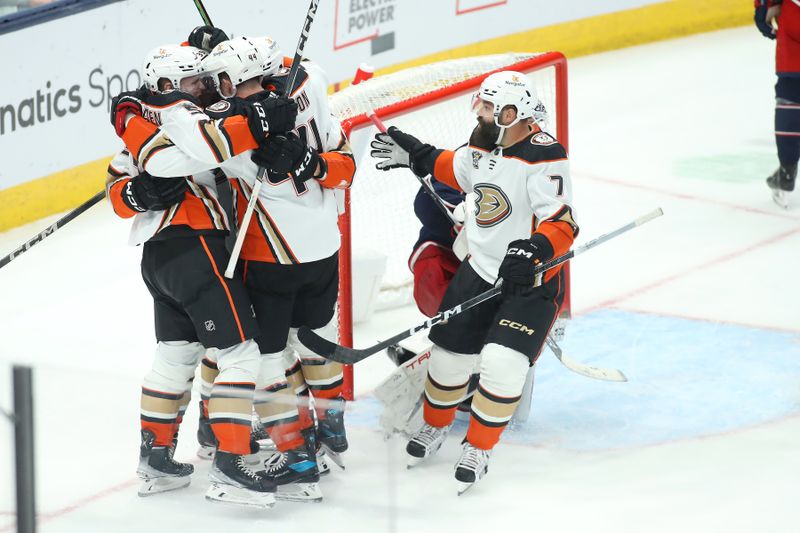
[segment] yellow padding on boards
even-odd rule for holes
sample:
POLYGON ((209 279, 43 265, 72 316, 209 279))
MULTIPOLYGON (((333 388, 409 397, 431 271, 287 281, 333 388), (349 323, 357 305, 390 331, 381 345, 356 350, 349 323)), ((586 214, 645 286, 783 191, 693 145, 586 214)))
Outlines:
MULTIPOLYGON (((629 10, 548 26, 488 40, 426 56, 378 70, 376 76, 423 64, 449 59, 514 51, 521 52, 558 50, 570 58, 698 33, 752 24, 753 2, 736 0, 673 0, 629 10)), ((0 190, 0 232, 55 213, 72 210, 102 189, 110 156, 92 162, 4 190, 0 190)), ((339 88, 345 87, 350 81, 339 83, 339 88)))
POLYGON ((4 231, 39 219, 52 214, 71 210, 88 200, 104 188, 108 165, 111 160, 110 156, 0 191, 0 231, 4 231))

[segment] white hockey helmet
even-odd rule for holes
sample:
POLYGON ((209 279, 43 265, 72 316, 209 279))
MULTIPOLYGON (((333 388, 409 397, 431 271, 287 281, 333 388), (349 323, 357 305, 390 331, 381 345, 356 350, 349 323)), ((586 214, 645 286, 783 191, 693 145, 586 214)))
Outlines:
POLYGON ((473 111, 482 100, 493 105, 494 123, 502 129, 512 126, 522 120, 533 119, 538 121, 546 119, 546 111, 543 104, 539 100, 532 84, 525 74, 513 71, 500 71, 485 78, 473 99, 473 111), (501 111, 507 106, 514 106, 516 110, 516 118, 512 123, 504 125, 500 123, 501 111))
POLYGON ((283 64, 283 54, 277 42, 267 35, 263 37, 255 37, 251 39, 255 44, 261 54, 263 61, 262 70, 265 77, 273 76, 279 72, 283 64))
POLYGON ((211 75, 213 82, 221 96, 228 99, 234 94, 223 94, 221 89, 219 76, 223 73, 227 75, 234 87, 246 81, 256 78, 260 80, 264 73, 264 59, 258 45, 248 37, 238 37, 218 44, 203 61, 203 68, 211 75))
POLYGON ((182 79, 202 74, 204 71, 202 63, 207 54, 201 49, 189 46, 173 45, 163 45, 148 52, 143 60, 142 73, 144 81, 147 88, 155 92, 163 92, 159 85, 159 80, 164 79, 170 81, 174 89, 180 89, 182 79))

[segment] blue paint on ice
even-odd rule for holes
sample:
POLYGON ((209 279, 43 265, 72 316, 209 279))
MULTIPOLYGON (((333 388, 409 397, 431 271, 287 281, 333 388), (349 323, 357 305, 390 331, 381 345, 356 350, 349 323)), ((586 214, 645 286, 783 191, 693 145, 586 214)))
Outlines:
MULTIPOLYGON (((601 450, 636 447, 713 434, 743 428, 800 412, 800 335, 725 324, 612 310, 601 310, 577 318, 569 323, 562 349, 573 358, 590 365, 620 368, 630 380, 626 383, 601 382, 572 373, 564 367, 545 349, 537 364, 531 414, 527 423, 508 428, 503 437, 503 441, 574 450, 601 450)), ((348 414, 348 422, 375 427, 382 408, 373 396, 354 403, 348 414)), ((465 431, 466 423, 457 421, 456 433, 465 431)))

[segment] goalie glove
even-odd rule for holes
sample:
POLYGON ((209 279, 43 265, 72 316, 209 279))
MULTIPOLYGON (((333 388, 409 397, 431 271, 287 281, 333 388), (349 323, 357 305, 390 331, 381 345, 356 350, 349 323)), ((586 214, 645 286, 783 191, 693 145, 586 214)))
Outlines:
POLYGON ((381 160, 376 163, 376 168, 380 170, 388 170, 396 168, 410 168, 417 176, 422 177, 432 174, 436 157, 442 152, 431 145, 423 143, 415 137, 392 126, 388 128, 387 133, 377 133, 371 144, 373 150, 369 153, 373 157, 381 160))

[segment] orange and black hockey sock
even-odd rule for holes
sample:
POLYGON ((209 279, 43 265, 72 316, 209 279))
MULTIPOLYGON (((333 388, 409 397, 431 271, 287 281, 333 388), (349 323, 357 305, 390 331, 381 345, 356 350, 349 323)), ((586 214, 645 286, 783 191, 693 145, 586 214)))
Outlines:
POLYGON ((209 420, 220 450, 239 455, 245 455, 250 453, 250 439, 252 412, 255 383, 236 383, 216 382, 212 390, 208 404, 209 420))
POLYGON ((171 393, 158 391, 142 387, 140 421, 141 419, 141 429, 151 431, 155 436, 154 446, 171 446, 176 429, 180 405, 183 400, 184 393, 171 393))
POLYGON ((325 419, 329 401, 342 396, 343 383, 343 364, 320 358, 303 358, 301 361, 303 377, 313 398, 321 400, 315 404, 315 412, 319 420, 325 419))
POLYGON ((492 449, 498 442, 502 433, 513 415, 521 396, 505 397, 493 394, 489 392, 479 385, 478 389, 472 398, 471 415, 466 440, 475 447, 486 450, 492 449))

